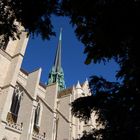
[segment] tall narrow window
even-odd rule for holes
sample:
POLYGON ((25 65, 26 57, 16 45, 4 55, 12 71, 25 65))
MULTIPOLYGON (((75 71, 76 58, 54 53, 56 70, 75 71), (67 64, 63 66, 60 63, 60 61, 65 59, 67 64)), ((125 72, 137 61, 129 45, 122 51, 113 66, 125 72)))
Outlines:
POLYGON ((34 125, 34 131, 35 133, 39 133, 40 123, 41 123, 41 119, 43 108, 42 104, 38 102, 35 112, 34 125))
POLYGON ((39 123, 40 111, 40 104, 39 102, 35 111, 35 118, 34 125, 38 127, 39 127, 39 123))
POLYGON ((23 96, 23 92, 18 85, 16 85, 13 93, 11 107, 10 108, 10 112, 8 113, 7 120, 9 121, 16 122, 17 120, 17 118, 20 106, 21 98, 23 96))

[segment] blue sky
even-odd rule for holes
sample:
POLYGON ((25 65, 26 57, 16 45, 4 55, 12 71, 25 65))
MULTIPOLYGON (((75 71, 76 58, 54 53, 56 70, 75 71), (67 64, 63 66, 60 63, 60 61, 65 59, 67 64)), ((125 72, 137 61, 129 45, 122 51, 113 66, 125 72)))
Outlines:
POLYGON ((69 87, 77 83, 79 79, 80 83, 84 82, 86 78, 89 78, 89 76, 94 75, 102 76, 110 81, 115 81, 115 73, 118 69, 119 68, 117 64, 113 61, 110 61, 108 64, 104 65, 103 63, 94 65, 96 64, 85 65, 84 63, 86 56, 83 52, 84 48, 83 44, 79 42, 74 33, 74 29, 72 27, 69 23, 69 19, 67 18, 62 18, 52 17, 52 19, 54 27, 54 31, 56 31, 56 37, 52 37, 49 41, 47 40, 43 41, 39 36, 34 38, 30 37, 26 51, 24 59, 22 64, 22 68, 23 68, 29 72, 33 71, 41 67, 42 69, 41 82, 45 83, 48 79, 48 75, 51 68, 53 64, 57 45, 58 43, 59 36, 59 32, 61 27, 63 28, 62 41, 62 66, 64 71, 65 77, 65 82, 67 87, 69 87))

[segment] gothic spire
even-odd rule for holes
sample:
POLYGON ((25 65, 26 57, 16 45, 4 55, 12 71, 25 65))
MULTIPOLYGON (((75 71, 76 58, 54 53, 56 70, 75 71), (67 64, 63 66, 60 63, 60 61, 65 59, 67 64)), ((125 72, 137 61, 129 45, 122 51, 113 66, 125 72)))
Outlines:
POLYGON ((58 91, 60 91, 64 89, 65 89, 65 85, 64 76, 63 70, 61 66, 61 54, 62 40, 62 27, 60 30, 59 40, 56 53, 53 67, 52 68, 50 73, 49 74, 48 84, 57 83, 58 83, 58 91))
POLYGON ((61 49, 62 35, 62 27, 60 30, 59 40, 57 49, 55 58, 54 63, 54 68, 56 72, 59 72, 61 68, 61 49))

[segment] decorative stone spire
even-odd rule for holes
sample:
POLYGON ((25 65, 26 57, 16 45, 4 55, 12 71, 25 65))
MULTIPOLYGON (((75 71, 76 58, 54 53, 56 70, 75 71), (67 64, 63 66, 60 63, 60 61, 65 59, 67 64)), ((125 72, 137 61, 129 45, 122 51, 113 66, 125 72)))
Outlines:
POLYGON ((49 74, 48 84, 57 83, 58 83, 58 91, 60 91, 64 89, 65 89, 65 85, 64 76, 63 70, 61 66, 61 54, 62 40, 62 27, 60 30, 60 33, 58 45, 55 58, 53 67, 52 68, 50 73, 49 74))
POLYGON ((78 80, 76 87, 76 89, 81 89, 81 86, 78 80))
POLYGON ((81 95, 83 92, 83 90, 81 86, 79 81, 78 80, 76 87, 75 86, 76 90, 77 96, 76 98, 81 97, 81 95))

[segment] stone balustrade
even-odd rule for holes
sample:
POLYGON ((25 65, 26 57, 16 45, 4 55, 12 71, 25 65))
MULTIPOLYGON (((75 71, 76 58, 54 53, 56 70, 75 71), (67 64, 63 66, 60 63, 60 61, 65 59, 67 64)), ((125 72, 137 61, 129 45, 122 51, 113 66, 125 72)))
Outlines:
POLYGON ((38 140, 46 140, 45 135, 41 134, 39 134, 33 133, 32 135, 33 139, 38 140))
POLYGON ((20 124, 8 122, 6 124, 6 128, 8 128, 18 132, 21 133, 23 129, 23 124, 22 123, 20 124))

